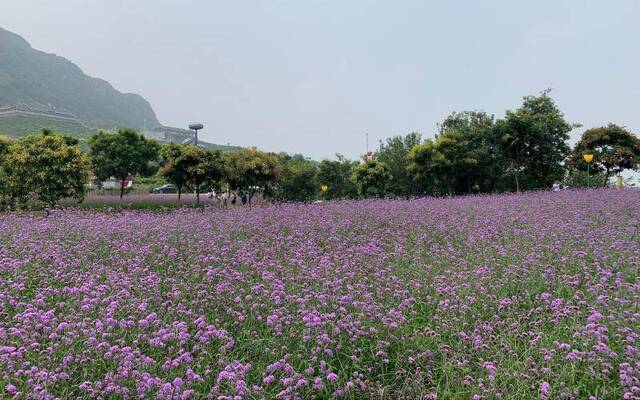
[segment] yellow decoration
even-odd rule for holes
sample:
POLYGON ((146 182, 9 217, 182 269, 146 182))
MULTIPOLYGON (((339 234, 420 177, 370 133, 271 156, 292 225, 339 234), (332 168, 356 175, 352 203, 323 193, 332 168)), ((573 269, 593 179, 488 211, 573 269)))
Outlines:
POLYGON ((591 163, 593 160, 593 154, 585 154, 584 153, 583 158, 586 163, 591 163))
POLYGON ((324 194, 325 193, 328 191, 328 186, 326 185, 321 185, 321 190, 324 194))

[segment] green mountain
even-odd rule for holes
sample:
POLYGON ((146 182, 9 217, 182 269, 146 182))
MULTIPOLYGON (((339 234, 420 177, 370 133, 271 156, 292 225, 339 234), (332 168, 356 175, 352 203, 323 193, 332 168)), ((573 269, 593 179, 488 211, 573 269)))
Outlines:
POLYGON ((148 102, 138 94, 122 93, 115 89, 106 81, 88 76, 76 65, 62 57, 35 50, 20 36, 0 28, 0 104, 10 105, 20 103, 35 104, 50 110, 72 114, 91 127, 111 129, 117 127, 127 127, 140 129, 146 126, 154 126, 159 125, 156 115, 148 102))

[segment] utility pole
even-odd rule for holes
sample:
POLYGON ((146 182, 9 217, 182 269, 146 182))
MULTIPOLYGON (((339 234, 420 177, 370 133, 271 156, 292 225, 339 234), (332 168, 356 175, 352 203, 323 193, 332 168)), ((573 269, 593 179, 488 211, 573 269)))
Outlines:
POLYGON ((364 154, 368 154, 369 152, 368 137, 368 133, 365 133, 366 137, 366 153, 364 154))

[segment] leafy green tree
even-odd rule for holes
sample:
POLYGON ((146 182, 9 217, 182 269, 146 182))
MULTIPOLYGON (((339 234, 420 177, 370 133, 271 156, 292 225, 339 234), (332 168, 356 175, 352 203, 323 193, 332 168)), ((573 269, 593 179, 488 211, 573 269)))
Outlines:
POLYGON ((9 153, 10 146, 10 142, 2 136, 0 134, 0 209, 4 208, 10 199, 10 196, 8 188, 9 182, 9 178, 5 170, 5 160, 9 153))
POLYGON ((279 155, 280 161, 283 167, 283 171, 282 176, 278 184, 277 195, 278 198, 285 201, 308 201, 313 199, 317 196, 320 186, 317 179, 318 169, 316 162, 309 161, 300 155, 291 156, 285 153, 279 155))
POLYGON ((440 156, 435 161, 434 167, 440 182, 443 186, 441 190, 446 192, 450 195, 458 193, 470 192, 472 189, 472 171, 477 166, 478 161, 472 147, 469 139, 460 132, 455 130, 451 130, 445 132, 437 137, 434 146, 440 156))
POLYGON ((199 205, 200 193, 204 190, 220 186, 220 181, 224 178, 225 170, 223 156, 221 151, 192 146, 188 146, 183 155, 187 165, 187 185, 195 190, 197 202, 199 205))
POLYGON ((175 185, 178 193, 178 201, 180 201, 183 189, 188 179, 188 170, 190 166, 189 161, 184 155, 187 146, 185 145, 173 143, 169 143, 162 146, 160 150, 160 153, 162 161, 158 174, 164 177, 169 182, 175 185))
POLYGON ((512 175, 515 181, 515 189, 519 192, 522 188, 529 189, 536 189, 550 186, 554 181, 561 180, 564 174, 563 162, 570 151, 567 141, 569 137, 568 133, 578 125, 568 123, 549 95, 549 89, 536 96, 525 96, 522 107, 514 111, 508 111, 505 118, 497 121, 494 128, 500 156, 504 160, 507 174, 512 175))
POLYGON ((322 160, 319 165, 318 170, 318 180, 321 185, 327 185, 328 189, 327 196, 332 199, 337 199, 355 197, 357 194, 357 185, 352 179, 357 162, 352 161, 337 153, 337 160, 322 160))
POLYGON ((640 139, 632 133, 622 127, 610 123, 607 127, 592 128, 584 132, 580 140, 574 148, 571 155, 570 164, 583 171, 587 171, 587 165, 583 158, 583 154, 593 154, 593 161, 589 169, 592 174, 604 173, 604 181, 601 186, 605 186, 611 176, 621 173, 624 169, 638 169, 640 166, 640 139))
POLYGON ((272 193, 278 180, 282 173, 280 164, 277 156, 254 149, 244 149, 239 151, 224 153, 225 179, 231 190, 236 190, 248 193, 249 206, 251 201, 257 191, 261 190, 265 193, 272 193))
POLYGON ((138 174, 144 176, 152 175, 158 169, 159 147, 155 141, 147 139, 141 134, 129 129, 124 129, 114 133, 100 132, 89 139, 90 152, 93 171, 99 181, 103 181, 113 177, 121 181, 120 199, 122 199, 124 192, 124 182, 128 176, 138 174))
MULTIPOLYGON (((454 112, 447 117, 440 126, 438 138, 442 136, 448 136, 456 142, 452 149, 458 161, 468 161, 464 167, 454 170, 452 186, 457 193, 484 192, 491 192, 495 190, 498 179, 501 174, 501 160, 496 150, 496 143, 493 135, 494 117, 483 112, 479 111, 466 111, 462 112, 454 112)), ((449 154, 444 156, 449 158, 449 154)))
POLYGON ((417 189, 422 194, 432 194, 437 195, 443 193, 442 187, 447 187, 447 181, 446 175, 448 166, 448 162, 443 154, 439 151, 437 143, 431 139, 427 139, 422 143, 414 147, 411 151, 408 157, 409 161, 408 170, 414 180, 417 189))
POLYGON ((62 198, 75 198, 81 201, 86 193, 89 178, 90 164, 86 155, 81 152, 77 144, 69 145, 67 139, 62 135, 46 132, 37 136, 30 136, 19 142, 13 144, 4 160, 5 172, 9 178, 10 195, 14 198, 23 200, 31 196, 48 205, 53 206, 62 198))
POLYGON ((412 148, 421 143, 421 137, 419 133, 413 132, 403 137, 398 135, 392 137, 380 142, 379 148, 376 154, 376 159, 386 165, 393 178, 389 184, 389 193, 396 196, 409 196, 417 194, 412 178, 407 169, 409 163, 408 156, 412 148))
POLYGON ((383 197, 388 194, 390 185, 393 179, 390 171, 386 164, 374 158, 365 157, 362 163, 359 164, 355 169, 355 180, 359 187, 360 193, 365 197, 383 197))

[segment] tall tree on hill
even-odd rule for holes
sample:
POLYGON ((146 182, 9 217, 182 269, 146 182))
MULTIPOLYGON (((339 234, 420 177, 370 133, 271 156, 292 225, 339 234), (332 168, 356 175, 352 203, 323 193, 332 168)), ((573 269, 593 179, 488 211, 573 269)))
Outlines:
POLYGON ((277 156, 254 149, 244 149, 239 151, 224 153, 225 179, 231 190, 236 190, 248 193, 248 202, 251 207, 251 201, 257 191, 261 190, 265 193, 271 193, 275 190, 275 185, 282 173, 281 166, 278 160, 277 156))
POLYGON ((406 169, 409 163, 408 156, 412 148, 421 143, 421 135, 415 131, 403 137, 401 136, 394 136, 380 142, 379 148, 376 154, 376 159, 386 165, 393 178, 390 182, 388 190, 390 194, 397 196, 409 196, 417 194, 415 187, 412 183, 412 178, 406 169))
POLYGON ((592 174, 604 173, 604 181, 603 185, 606 185, 611 176, 620 173, 626 169, 638 169, 640 166, 640 139, 625 128, 612 124, 605 127, 593 128, 585 131, 572 152, 570 161, 573 166, 580 170, 587 171, 587 166, 583 158, 583 154, 593 154, 593 161, 589 169, 592 174))
POLYGON ((571 130, 580 125, 568 123, 549 95, 550 90, 545 90, 538 96, 526 96, 521 107, 514 111, 508 111, 505 118, 497 121, 494 130, 501 158, 505 161, 507 173, 513 175, 517 193, 523 188, 530 189, 536 189, 550 186, 554 181, 562 179, 564 172, 562 163, 570 151, 567 141, 571 130))
POLYGON ((120 198, 122 199, 124 192, 124 182, 129 175, 137 175, 148 176, 154 173, 158 167, 159 146, 155 141, 147 139, 141 134, 129 129, 124 129, 114 133, 100 132, 89 139, 90 152, 93 171, 97 178, 101 181, 114 177, 120 180, 120 198))

